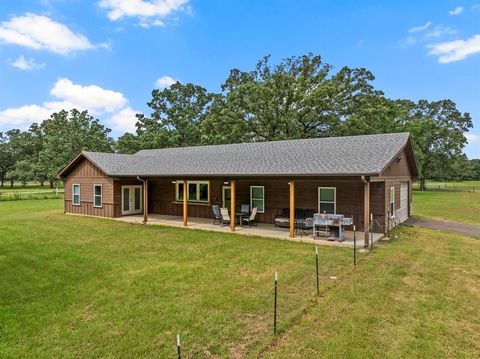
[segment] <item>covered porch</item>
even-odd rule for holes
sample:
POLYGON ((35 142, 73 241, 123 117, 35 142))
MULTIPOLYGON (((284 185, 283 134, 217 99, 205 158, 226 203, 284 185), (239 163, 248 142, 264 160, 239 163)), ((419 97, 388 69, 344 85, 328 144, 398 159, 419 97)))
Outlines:
POLYGON ((241 234, 254 235, 316 243, 323 241, 327 243, 341 243, 345 245, 353 245, 353 229, 357 230, 357 245, 367 247, 373 238, 374 242, 385 234, 385 182, 373 182, 363 176, 345 177, 314 177, 290 178, 282 177, 222 178, 180 179, 168 178, 151 178, 137 179, 143 182, 143 202, 147 211, 142 210, 133 216, 125 216, 120 219, 126 221, 189 227, 224 232, 229 231, 241 234), (299 219, 312 218, 315 213, 331 213, 350 218, 350 225, 341 224, 344 234, 342 242, 313 238, 312 234, 307 234, 297 230, 299 219), (256 226, 252 228, 237 225, 235 220, 231 220, 228 227, 213 223, 213 207, 222 207, 227 209, 230 215, 242 213, 245 205, 250 213, 255 206, 258 210, 255 219, 256 226))
MULTIPOLYGON (((345 246, 350 247, 354 245, 353 236, 353 231, 345 231, 344 241, 339 241, 329 240, 324 238, 314 239, 311 230, 304 233, 296 232, 294 237, 290 237, 290 229, 276 227, 272 224, 263 223, 259 223, 253 227, 243 226, 235 226, 235 233, 246 236, 257 236, 287 240, 298 242, 317 244, 345 246)), ((183 216, 167 215, 149 213, 147 224, 160 225, 219 232, 231 233, 231 228, 228 226, 221 226, 217 224, 213 224, 213 220, 208 218, 192 217, 188 217, 188 226, 184 226, 183 216)), ((114 218, 119 221, 131 223, 144 223, 144 217, 142 213, 137 215, 126 216, 114 218)), ((357 246, 360 247, 363 245, 364 232, 356 231, 357 246)), ((373 233, 373 239, 374 243, 383 237, 384 233, 373 233)))

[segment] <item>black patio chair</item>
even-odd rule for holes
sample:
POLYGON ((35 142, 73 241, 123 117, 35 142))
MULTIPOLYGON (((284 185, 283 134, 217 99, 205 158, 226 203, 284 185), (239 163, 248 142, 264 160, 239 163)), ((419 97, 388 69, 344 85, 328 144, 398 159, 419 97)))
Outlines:
POLYGON ((213 216, 214 220, 213 219, 213 224, 218 224, 215 222, 219 221, 218 225, 219 224, 221 224, 222 218, 219 205, 212 205, 213 216))

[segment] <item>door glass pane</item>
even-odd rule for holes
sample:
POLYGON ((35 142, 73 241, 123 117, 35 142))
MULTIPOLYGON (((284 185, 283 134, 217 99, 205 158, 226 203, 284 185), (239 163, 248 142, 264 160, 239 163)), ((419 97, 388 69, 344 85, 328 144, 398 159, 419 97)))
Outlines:
POLYGON ((223 204, 224 207, 229 208, 231 207, 231 192, 230 188, 224 188, 223 191, 224 191, 223 194, 224 197, 223 204))
POLYGON ((193 183, 188 183, 188 200, 191 201, 196 201, 197 199, 197 184, 193 183))
POLYGON ((263 200, 256 199, 252 199, 252 208, 254 208, 256 207, 259 213, 263 213, 264 211, 264 204, 263 200))
POLYGON ((178 183, 177 198, 179 201, 183 201, 183 183, 178 183))
POLYGON ((328 189, 324 188, 326 189, 320 189, 320 201, 333 202, 335 201, 334 190, 335 189, 328 189))
POLYGON ((263 199, 263 187, 252 187, 252 193, 251 197, 257 199, 263 199))
POLYGON ((327 203, 324 202, 320 203, 320 213, 334 214, 334 203, 327 203))
POLYGON ((130 192, 129 188, 124 188, 123 191, 123 210, 125 211, 129 211, 130 209, 129 198, 130 200, 130 192))
POLYGON ((199 196, 200 196, 199 200, 207 202, 208 200, 208 184, 201 183, 200 185, 199 183, 199 196))
POLYGON ((136 210, 140 210, 141 206, 141 189, 137 187, 134 190, 134 209, 136 210))

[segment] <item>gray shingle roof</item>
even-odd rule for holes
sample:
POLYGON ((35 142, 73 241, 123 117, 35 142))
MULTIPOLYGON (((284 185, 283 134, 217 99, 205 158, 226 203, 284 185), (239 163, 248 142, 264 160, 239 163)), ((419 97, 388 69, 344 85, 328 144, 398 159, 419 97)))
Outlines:
POLYGON ((234 175, 242 176, 265 175, 378 175, 407 143, 409 138, 409 132, 388 134, 336 137, 253 143, 144 150, 133 155, 87 152, 83 154, 110 176, 211 176, 234 175))

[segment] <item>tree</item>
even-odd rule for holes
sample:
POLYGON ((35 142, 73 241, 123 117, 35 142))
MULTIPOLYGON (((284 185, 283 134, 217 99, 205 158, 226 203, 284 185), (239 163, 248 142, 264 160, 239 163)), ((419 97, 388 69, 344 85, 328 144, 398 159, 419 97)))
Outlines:
POLYGON ((13 187, 14 182, 19 172, 14 170, 17 163, 23 161, 28 161, 32 155, 34 151, 34 147, 33 147, 30 133, 25 131, 25 132, 18 129, 14 129, 6 132, 7 138, 7 151, 10 157, 7 169, 5 175, 6 178, 10 180, 10 186, 13 187))
POLYGON ((408 116, 405 122, 405 129, 411 133, 414 144, 418 166, 420 171, 420 189, 425 190, 425 179, 430 178, 439 178, 452 171, 452 167, 459 158, 463 155, 462 151, 467 141, 465 134, 473 125, 469 112, 463 114, 456 108, 456 104, 450 100, 444 100, 429 102, 426 100, 421 100, 416 103, 405 101, 403 103, 408 109, 408 116))
POLYGON ((73 159, 82 151, 89 151, 112 152, 113 140, 107 136, 112 131, 99 123, 99 120, 94 118, 88 114, 88 111, 79 111, 74 109, 69 112, 64 110, 53 114, 40 125, 43 136, 42 144, 42 149, 39 154, 39 163, 50 183, 50 187, 52 187, 60 171, 73 159))
POLYGON ((6 178, 7 172, 13 167, 15 163, 8 138, 7 134, 0 132, 0 179, 1 187, 4 187, 4 182, 6 178))
POLYGON ((12 181, 17 181, 21 182, 24 188, 28 182, 34 179, 34 174, 33 170, 32 163, 29 159, 23 159, 16 162, 15 165, 9 173, 9 177, 10 177, 12 181))
POLYGON ((115 151, 119 153, 130 154, 136 153, 138 151, 142 149, 142 144, 139 137, 133 134, 127 132, 123 135, 119 137, 115 143, 115 151))
MULTIPOLYGON (((144 115, 137 115, 138 120, 137 125, 137 133, 142 148, 153 148, 176 147, 200 145, 202 139, 201 128, 201 124, 209 110, 213 97, 205 88, 189 83, 184 85, 178 82, 162 90, 156 89, 152 91, 152 100, 147 104, 152 110, 151 118, 144 115)), ((132 145, 132 137, 128 136, 124 141, 129 140, 132 145)))
POLYGON ((241 141, 264 141, 328 136, 337 134, 342 123, 352 116, 364 97, 368 97, 382 95, 370 85, 374 78, 372 73, 362 68, 354 69, 345 67, 336 73, 332 73, 332 67, 322 62, 321 57, 309 54, 304 56, 288 58, 276 66, 270 66, 268 55, 259 61, 254 71, 246 72, 235 69, 231 70, 229 77, 222 86, 224 99, 216 100, 223 107, 208 117, 207 123, 209 130, 206 134, 212 136, 215 143, 220 138, 229 138, 228 133, 233 126, 235 134, 240 128, 244 131, 241 135, 241 141))

